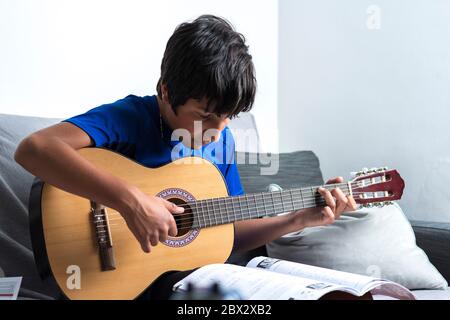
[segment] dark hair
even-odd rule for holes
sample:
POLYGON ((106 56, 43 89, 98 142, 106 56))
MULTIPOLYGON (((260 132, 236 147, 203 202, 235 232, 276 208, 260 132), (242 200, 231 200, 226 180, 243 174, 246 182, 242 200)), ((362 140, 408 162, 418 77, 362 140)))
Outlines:
POLYGON ((231 24, 222 18, 210 15, 203 15, 192 22, 179 25, 169 40, 167 44, 161 66, 161 76, 157 85, 158 97, 162 95, 161 84, 167 85, 168 91, 168 99, 175 112, 177 107, 184 104, 189 98, 198 99, 206 98, 213 112, 219 115, 226 114, 232 118, 239 113, 249 111, 253 106, 256 90, 256 80, 253 62, 243 35, 235 31, 231 24))

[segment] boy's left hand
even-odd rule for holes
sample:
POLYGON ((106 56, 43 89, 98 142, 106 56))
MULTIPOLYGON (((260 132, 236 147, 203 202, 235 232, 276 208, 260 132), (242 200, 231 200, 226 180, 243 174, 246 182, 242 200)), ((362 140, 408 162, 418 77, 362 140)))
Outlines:
MULTIPOLYGON (((307 227, 311 227, 332 224, 335 220, 339 218, 343 211, 353 211, 357 209, 357 205, 352 196, 347 196, 338 188, 331 190, 331 192, 324 188, 319 188, 318 192, 323 196, 327 204, 328 205, 324 207, 310 208, 292 212, 288 215, 291 215, 296 230, 302 229, 307 227)), ((326 184, 340 183, 344 182, 342 177, 337 177, 327 181, 326 184)))

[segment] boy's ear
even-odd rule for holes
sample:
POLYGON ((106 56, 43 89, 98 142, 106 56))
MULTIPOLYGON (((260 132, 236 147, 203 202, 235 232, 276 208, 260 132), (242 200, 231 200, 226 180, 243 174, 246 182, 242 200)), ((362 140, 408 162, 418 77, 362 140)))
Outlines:
POLYGON ((167 85, 163 84, 162 83, 161 88, 162 99, 164 103, 169 103, 168 92, 168 90, 167 85))

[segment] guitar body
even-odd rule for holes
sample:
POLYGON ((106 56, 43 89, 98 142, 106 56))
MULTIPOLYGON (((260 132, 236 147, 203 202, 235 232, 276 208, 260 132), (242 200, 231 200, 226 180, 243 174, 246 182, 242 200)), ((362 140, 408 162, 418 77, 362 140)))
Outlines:
MULTIPOLYGON (((230 223, 192 231, 172 237, 165 243, 160 243, 148 254, 144 252, 120 215, 112 209, 106 208, 109 219, 109 230, 114 258, 114 268, 110 270, 102 270, 96 233, 96 225, 93 221, 90 200, 68 193, 50 185, 37 181, 33 187, 30 199, 30 225, 35 258, 41 275, 54 279, 65 296, 70 299, 132 299, 138 297, 157 277, 170 270, 187 270, 208 264, 225 262, 231 253, 234 240, 234 225, 230 223)), ((95 165, 139 188, 148 195, 164 197, 168 200, 186 202, 190 199, 197 200, 228 196, 227 188, 220 171, 211 163, 200 158, 184 158, 155 169, 150 169, 116 153, 103 149, 87 148, 79 151, 81 155, 95 165)))

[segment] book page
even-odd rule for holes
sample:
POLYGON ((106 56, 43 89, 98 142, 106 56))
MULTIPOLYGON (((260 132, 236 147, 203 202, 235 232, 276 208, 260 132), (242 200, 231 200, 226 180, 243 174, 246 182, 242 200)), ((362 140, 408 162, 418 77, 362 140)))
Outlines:
POLYGON ((260 299, 269 300, 315 300, 332 291, 342 290, 343 287, 320 281, 295 277, 289 275, 252 268, 248 268, 230 264, 212 264, 200 268, 195 271, 174 285, 173 291, 186 291, 189 282, 199 288, 209 288, 215 283, 219 283, 220 287, 226 290, 236 290, 242 299, 251 300, 256 300, 260 299))
POLYGON ((383 279, 379 279, 367 276, 328 269, 283 260, 260 256, 252 259, 246 267, 267 270, 282 274, 291 275, 298 277, 310 279, 314 279, 318 281, 330 283, 344 287, 346 291, 354 294, 360 296, 371 290, 375 290, 377 294, 390 295, 399 299, 414 299, 414 295, 407 289, 400 285, 383 279))
POLYGON ((17 298, 21 283, 22 279, 22 277, 7 277, 3 278, 0 278, 0 300, 16 300, 17 298))

